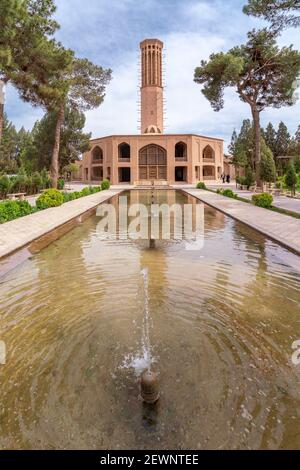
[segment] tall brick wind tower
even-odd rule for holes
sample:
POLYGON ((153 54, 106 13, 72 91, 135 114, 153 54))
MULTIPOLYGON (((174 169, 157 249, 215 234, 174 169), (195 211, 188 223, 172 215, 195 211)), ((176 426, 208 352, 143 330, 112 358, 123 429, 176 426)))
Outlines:
POLYGON ((146 39, 140 43, 141 55, 141 86, 141 133, 163 133, 163 91, 162 68, 162 59, 163 43, 157 39, 146 39))

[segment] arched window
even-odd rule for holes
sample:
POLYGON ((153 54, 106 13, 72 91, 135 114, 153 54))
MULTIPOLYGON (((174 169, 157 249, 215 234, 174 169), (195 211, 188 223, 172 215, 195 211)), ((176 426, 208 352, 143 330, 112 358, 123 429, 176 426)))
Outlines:
POLYGON ((159 146, 154 144, 150 144, 139 151, 139 180, 163 180, 167 179, 167 153, 165 149, 159 146))
POLYGON ((181 142, 180 142, 175 145, 175 160, 180 161, 187 161, 187 146, 185 143, 181 142))
POLYGON ((124 161, 122 162, 130 161, 131 153, 130 145, 126 143, 123 143, 119 145, 119 161, 124 161))
POLYGON ((103 150, 98 146, 97 146, 93 149, 92 154, 92 161, 96 163, 104 162, 103 161, 103 150))
POLYGON ((208 160, 214 161, 215 155, 213 148, 209 145, 208 145, 204 148, 203 153, 203 158, 205 161, 208 160))

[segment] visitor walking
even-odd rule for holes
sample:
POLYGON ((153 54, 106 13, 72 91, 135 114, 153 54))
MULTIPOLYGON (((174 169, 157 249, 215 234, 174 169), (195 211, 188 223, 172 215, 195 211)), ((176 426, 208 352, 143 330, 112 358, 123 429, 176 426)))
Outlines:
POLYGON ((230 184, 231 179, 229 173, 226 178, 227 183, 230 184))

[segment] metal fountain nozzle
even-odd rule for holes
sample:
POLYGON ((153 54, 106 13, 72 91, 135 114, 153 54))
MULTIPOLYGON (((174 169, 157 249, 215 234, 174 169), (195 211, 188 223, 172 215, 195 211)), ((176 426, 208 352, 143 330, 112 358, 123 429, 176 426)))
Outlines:
POLYGON ((157 376, 154 372, 150 370, 147 370, 142 373, 141 378, 141 396, 144 402, 148 403, 149 404, 154 404, 158 401, 160 397, 158 380, 157 376))

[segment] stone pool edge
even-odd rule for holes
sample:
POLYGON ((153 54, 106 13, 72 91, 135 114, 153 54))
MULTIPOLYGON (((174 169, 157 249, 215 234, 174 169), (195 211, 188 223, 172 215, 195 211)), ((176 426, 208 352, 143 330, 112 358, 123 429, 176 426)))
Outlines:
POLYGON ((58 207, 48 209, 31 214, 0 225, 0 261, 26 247, 32 243, 69 223, 75 219, 80 217, 96 208, 100 204, 123 192, 125 189, 119 189, 107 190, 72 201, 65 203, 58 207))
POLYGON ((299 256, 300 254, 300 219, 294 219, 290 216, 270 211, 266 209, 258 207, 208 191, 195 189, 185 189, 183 188, 179 190, 218 210, 228 216, 242 223, 255 230, 284 247, 290 250, 299 256))

